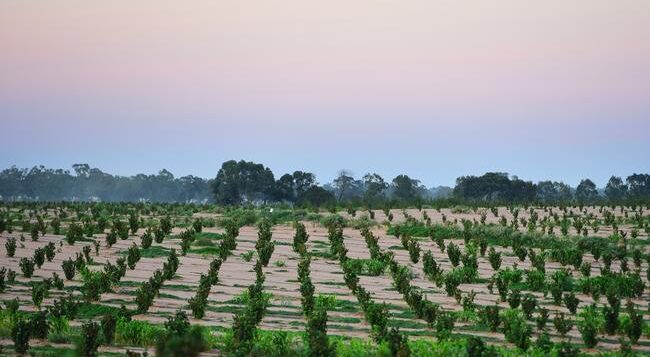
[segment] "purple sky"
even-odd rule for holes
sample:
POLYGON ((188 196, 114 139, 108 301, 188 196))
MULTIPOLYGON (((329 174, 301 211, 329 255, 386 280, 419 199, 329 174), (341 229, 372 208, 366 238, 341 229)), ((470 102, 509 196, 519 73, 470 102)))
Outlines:
POLYGON ((612 174, 626 176, 634 172, 650 172, 650 2, 643 0, 520 1, 344 0, 320 1, 291 0, 155 1, 39 1, 3 0, 0 5, 0 169, 11 165, 65 167, 82 161, 116 174, 152 173, 164 167, 179 175, 214 176, 221 162, 232 158, 259 161, 272 168, 276 174, 301 169, 315 172, 322 183, 330 180, 339 169, 348 169, 358 176, 373 170, 389 179, 404 172, 428 185, 452 185, 457 176, 502 170, 529 180, 559 179, 574 185, 589 176, 601 187, 612 174))

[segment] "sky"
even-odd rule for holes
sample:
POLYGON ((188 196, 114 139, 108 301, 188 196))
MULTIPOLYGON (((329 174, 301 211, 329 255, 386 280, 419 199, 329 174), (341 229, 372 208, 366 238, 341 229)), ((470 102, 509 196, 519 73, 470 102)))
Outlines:
POLYGON ((428 185, 453 185, 458 176, 495 171, 507 172, 527 180, 558 179, 574 185, 587 176, 602 187, 610 176, 650 171, 650 2, 646 0, 500 0, 486 1, 452 0, 268 0, 170 1, 4 0, 0 2, 0 168, 43 166, 69 169, 73 163, 86 163, 114 174, 154 173, 165 167, 177 176, 190 174, 213 178, 222 162, 233 158, 262 162, 278 175, 299 169, 314 172, 321 183, 328 182, 343 168, 359 177, 368 172, 378 172, 388 179, 404 172, 428 185))

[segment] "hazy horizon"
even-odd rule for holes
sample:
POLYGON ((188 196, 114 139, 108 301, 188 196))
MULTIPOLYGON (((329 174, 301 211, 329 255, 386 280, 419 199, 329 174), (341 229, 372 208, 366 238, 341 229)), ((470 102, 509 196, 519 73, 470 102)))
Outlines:
POLYGON ((42 166, 71 169, 73 163, 87 163, 114 175, 152 174, 165 167, 177 176, 190 174, 213 179, 223 160, 243 159, 262 163, 278 175, 299 170, 314 172, 321 183, 329 183, 340 169, 350 170, 357 178, 370 171, 390 179, 403 172, 429 186, 453 186, 456 177, 500 170, 533 182, 550 179, 576 186, 581 179, 589 178, 602 188, 611 175, 623 176, 650 171, 650 1, 499 1, 480 3, 465 1, 409 1, 372 0, 309 2, 295 0, 194 2, 118 1, 106 3, 71 1, 31 2, 8 0, 0 5, 0 168, 42 166))

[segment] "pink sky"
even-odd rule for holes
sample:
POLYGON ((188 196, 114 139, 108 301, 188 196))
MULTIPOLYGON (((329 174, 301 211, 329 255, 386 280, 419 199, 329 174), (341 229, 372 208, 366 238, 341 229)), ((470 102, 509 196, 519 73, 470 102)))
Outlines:
MULTIPOLYGON (((587 144, 599 158, 625 144, 631 149, 649 149, 650 115, 650 2, 643 0, 509 1, 400 1, 394 0, 274 1, 23 1, 5 0, 0 3, 0 117, 10 131, 2 131, 0 165, 69 164, 82 161, 126 173, 163 167, 210 176, 219 162, 232 158, 258 159, 279 170, 310 167, 325 179, 334 174, 337 168, 348 168, 360 175, 367 169, 386 173, 415 172, 427 183, 450 183, 456 176, 483 170, 502 170, 536 179, 545 172, 574 182, 582 173, 599 177, 649 169, 649 160, 639 157, 627 163, 612 162, 608 171, 593 163, 571 172, 576 160, 590 159, 586 153, 571 155, 587 144), (531 168, 527 157, 504 159, 475 159, 483 144, 507 151, 509 143, 524 146, 541 138, 555 147, 548 151, 569 153, 565 163, 541 155, 542 169, 531 168), (404 158, 415 151, 430 151, 431 155, 418 154, 421 164, 439 167, 434 171, 406 165, 404 158), (147 163, 123 160, 127 148, 141 154, 147 163), (30 138, 38 144, 17 152, 15 145, 30 138), (310 155, 297 153, 288 140, 313 150, 310 155), (375 160, 376 150, 398 162, 375 160), (180 164, 171 160, 196 156, 196 162, 180 164), (175 156, 153 154, 147 150, 181 152, 175 156), (401 148, 376 149, 391 142, 402 144, 401 148), (454 159, 431 158, 445 152, 454 159), (78 147, 90 144, 94 146, 79 154, 78 147), (339 140, 335 149, 326 137, 339 140), (183 137, 194 142, 178 144, 183 137)), ((536 148, 526 153, 540 156, 536 148)))

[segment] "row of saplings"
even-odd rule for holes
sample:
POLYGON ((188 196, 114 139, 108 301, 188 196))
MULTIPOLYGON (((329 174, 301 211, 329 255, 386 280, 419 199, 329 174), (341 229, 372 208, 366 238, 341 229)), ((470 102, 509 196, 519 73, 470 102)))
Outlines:
POLYGON ((398 327, 388 328, 389 317, 390 315, 388 306, 385 302, 380 304, 374 301, 370 293, 363 287, 359 283, 359 278, 356 272, 350 268, 348 262, 350 259, 347 255, 348 250, 343 243, 343 232, 340 226, 333 224, 328 227, 328 237, 331 246, 330 248, 338 258, 344 274, 344 280, 347 286, 357 299, 362 310, 366 321, 371 327, 371 334, 376 343, 380 344, 384 343, 388 345, 392 356, 406 356, 410 355, 410 350, 407 336, 400 332, 398 327))
MULTIPOLYGON (((532 319, 533 312, 538 311, 536 321, 540 331, 544 329, 549 318, 549 311, 539 305, 534 295, 520 293, 521 287, 546 294, 550 292, 556 305, 564 304, 572 315, 576 314, 580 302, 573 292, 574 284, 585 294, 590 294, 597 302, 601 295, 607 296, 608 303, 600 311, 595 304, 586 307, 578 316, 577 324, 585 345, 592 347, 598 344, 598 333, 605 333, 611 335, 620 334, 626 336, 629 340, 622 340, 621 347, 626 350, 631 342, 636 344, 642 333, 644 323, 642 316, 636 309, 630 299, 642 297, 645 286, 637 271, 631 272, 621 263, 621 272, 611 272, 611 265, 614 255, 607 253, 603 254, 604 264, 600 276, 590 277, 591 265, 581 263, 582 252, 576 252, 573 264, 580 267, 583 277, 575 284, 569 271, 563 269, 557 270, 547 279, 545 272, 545 253, 538 254, 530 248, 527 252, 534 269, 522 271, 516 267, 499 270, 502 256, 491 247, 488 258, 493 269, 498 270, 489 281, 488 288, 492 293, 495 284, 502 302, 507 301, 512 309, 521 308, 521 312, 507 311, 500 315, 498 305, 486 307, 481 316, 494 332, 502 322, 508 340, 523 348, 527 348, 532 331, 524 321, 532 319), (621 298, 628 300, 625 316, 620 314, 621 298), (526 283, 522 281, 522 273, 526 274, 526 283), (523 320, 515 323, 511 321, 523 320)), ((448 294, 456 297, 461 304, 461 295, 457 287, 464 282, 470 283, 476 272, 476 250, 474 241, 465 246, 468 253, 464 254, 451 242, 447 247, 448 256, 453 266, 458 267, 460 260, 464 265, 445 275, 430 252, 424 253, 423 266, 425 274, 439 285, 444 284, 448 294)), ((558 312, 552 322, 562 337, 573 328, 575 322, 567 318, 564 313, 558 312)), ((395 283, 399 291, 402 284, 408 285, 411 275, 392 265, 391 270, 398 279, 395 283)), ((403 245, 409 250, 412 262, 419 254, 413 254, 413 239, 402 236, 403 245)), ((542 347, 547 346, 548 335, 543 332, 538 343, 542 347)), ((633 256, 636 267, 640 270, 641 258, 638 253, 633 256)), ((407 291, 405 297, 411 306, 411 296, 407 291)), ((471 299, 462 298, 463 307, 471 299)), ((368 242, 368 231, 362 233, 368 242)), ((519 254, 522 262, 526 255, 519 254)), ((371 255, 374 249, 369 243, 371 255)), ((440 248, 444 251, 444 245, 440 248)))
MULTIPOLYGON (((219 249, 219 257, 214 259, 210 263, 207 275, 201 274, 198 287, 195 296, 188 300, 188 304, 194 318, 201 319, 204 317, 206 308, 208 303, 208 298, 211 287, 218 283, 218 277, 221 266, 232 253, 237 245, 236 238, 239 233, 239 227, 232 221, 225 222, 226 232, 218 247, 219 249)), ((268 259, 265 261, 268 263, 268 259)))
MULTIPOLYGON (((18 310, 19 306, 17 299, 5 302, 8 317, 12 322, 11 336, 15 352, 22 355, 30 351, 30 339, 47 339, 52 329, 69 331, 68 321, 75 319, 80 306, 79 302, 70 295, 63 298, 59 301, 55 300, 53 305, 45 309, 29 314, 18 310)), ((156 336, 155 344, 156 348, 156 356, 172 357, 183 356, 194 357, 209 348, 208 337, 209 332, 200 326, 191 326, 187 317, 183 311, 178 311, 166 321, 164 331, 156 336)), ((83 357, 98 357, 98 350, 101 345, 113 345, 118 324, 130 322, 132 313, 123 307, 116 313, 110 313, 103 316, 100 321, 87 320, 82 322, 79 335, 72 337, 76 354, 83 357)), ((127 350, 126 355, 133 357, 145 355, 127 350)))

